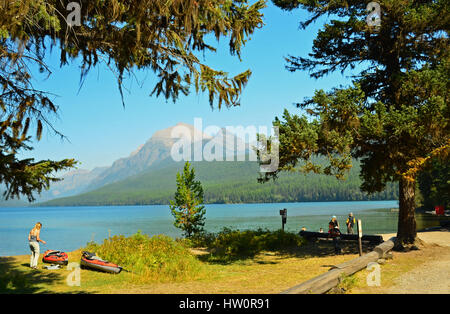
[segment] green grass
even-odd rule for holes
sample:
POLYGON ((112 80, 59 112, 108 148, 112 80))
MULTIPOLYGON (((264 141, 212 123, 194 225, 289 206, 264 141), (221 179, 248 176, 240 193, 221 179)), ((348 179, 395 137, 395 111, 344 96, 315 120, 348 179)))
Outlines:
POLYGON ((357 256, 357 252, 351 248, 341 255, 334 255, 332 245, 327 243, 319 244, 311 243, 289 248, 299 240, 288 233, 283 234, 275 232, 269 233, 262 230, 255 232, 234 230, 215 234, 209 237, 210 248, 221 247, 232 253, 233 258, 229 258, 219 250, 213 253, 206 250, 195 250, 185 246, 192 241, 176 240, 164 237, 150 237, 139 234, 130 237, 116 236, 106 240, 99 244, 89 243, 85 248, 69 253, 69 262, 79 262, 82 249, 95 250, 100 257, 121 265, 133 271, 112 274, 84 269, 80 270, 81 286, 67 286, 66 279, 72 272, 65 267, 58 270, 45 270, 40 259, 37 270, 30 270, 29 265, 29 255, 9 257, 0 257, 0 293, 179 293, 194 293, 198 294, 213 293, 231 294, 236 293, 278 293, 304 281, 328 271, 329 266, 341 263, 357 256), (204 253, 202 255, 193 254, 195 251, 204 253), (249 244, 251 249, 245 248, 249 244))
POLYGON ((133 273, 140 282, 158 281, 160 282, 175 281, 179 281, 196 278, 202 271, 203 267, 199 260, 192 255, 187 247, 167 236, 161 235, 150 237, 139 232, 134 235, 127 237, 121 235, 111 237, 105 240, 100 244, 93 242, 89 243, 83 250, 95 253, 102 258, 122 266, 125 270, 133 273))
POLYGON ((348 276, 349 275, 342 274, 340 278, 340 281, 337 287, 330 292, 331 293, 336 293, 336 291, 339 291, 339 293, 344 293, 351 290, 356 287, 360 284, 360 279, 357 277, 352 275, 348 276))
POLYGON ((221 261, 225 262, 235 260, 252 258, 256 255, 264 251, 279 252, 290 252, 297 249, 305 243, 304 239, 295 233, 280 231, 282 230, 273 231, 261 229, 253 230, 235 230, 228 228, 223 228, 223 230, 217 233, 207 233, 191 238, 189 244, 194 247, 205 247, 210 251, 209 260, 221 261))
MULTIPOLYGON (((29 268, 30 255, 0 257, 0 294, 61 293, 185 293, 203 294, 214 293, 230 294, 237 293, 279 293, 291 287, 328 271, 333 266, 358 257, 358 248, 353 244, 343 244, 343 254, 335 255, 332 244, 327 242, 300 243, 295 247, 290 247, 297 242, 296 235, 280 232, 225 230, 215 234, 204 235, 196 240, 175 240, 164 237, 149 237, 138 233, 130 237, 116 236, 106 240, 100 244, 90 243, 84 249, 95 250, 99 256, 132 269, 135 272, 122 272, 116 275, 81 268, 81 286, 68 286, 65 281, 71 270, 64 268, 57 270, 45 270, 40 258, 37 271, 29 268), (206 254, 195 256, 187 245, 194 245, 194 241, 206 246, 209 250, 198 250, 206 254), (226 249, 235 257, 226 259, 226 249), (215 248, 215 252, 206 252, 215 248)), ((381 266, 382 274, 382 287, 367 287, 366 282, 367 271, 363 270, 351 276, 344 276, 339 287, 344 288, 346 293, 385 293, 394 284, 397 277, 427 262, 441 258, 443 247, 431 246, 418 251, 413 251, 406 253, 394 252, 394 259, 381 266)), ((80 262, 81 250, 69 252, 69 262, 80 262)))

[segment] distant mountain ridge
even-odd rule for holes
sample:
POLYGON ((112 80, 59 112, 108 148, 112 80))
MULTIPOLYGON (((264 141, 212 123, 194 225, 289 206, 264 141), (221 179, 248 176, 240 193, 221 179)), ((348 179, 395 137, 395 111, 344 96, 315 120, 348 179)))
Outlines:
MULTIPOLYGON (((80 169, 75 169, 56 177, 62 179, 62 180, 51 183, 51 189, 42 191, 40 195, 35 195, 37 202, 41 202, 60 197, 72 196, 86 191, 91 181, 97 177, 102 172, 108 168, 106 167, 97 167, 92 170, 80 169)), ((14 202, 10 201, 4 203, 6 204, 15 204, 23 206, 27 206, 28 204, 25 197, 21 197, 21 199, 14 202)))
POLYGON ((207 134, 186 123, 180 122, 175 125, 162 130, 156 131, 145 143, 140 145, 135 151, 131 152, 129 156, 117 159, 110 167, 100 167, 96 168, 91 171, 83 169, 77 169, 60 176, 64 180, 53 183, 49 191, 44 191, 37 199, 41 202, 56 198, 72 196, 81 193, 88 192, 142 173, 151 168, 171 161, 171 151, 174 144, 180 140, 183 136, 191 139, 192 143, 191 150, 191 156, 198 156, 198 149, 203 150, 206 145, 213 146, 223 140, 222 146, 226 148, 226 142, 234 141, 233 150, 228 151, 224 150, 224 160, 227 154, 244 154, 248 152, 248 148, 243 141, 229 132, 222 131, 224 136, 222 138, 217 134, 213 136, 207 134), (246 147, 240 150, 235 147, 246 147))
POLYGON ((190 157, 201 156, 201 160, 191 161, 196 170, 197 176, 204 186, 206 203, 273 202, 355 200, 384 199, 396 199, 399 193, 395 185, 389 185, 386 191, 370 196, 360 191, 359 163, 355 160, 355 167, 351 170, 347 181, 339 181, 334 177, 310 174, 306 176, 298 173, 283 173, 277 181, 263 184, 257 183, 259 168, 257 161, 250 161, 251 145, 231 133, 220 128, 215 136, 208 135, 188 124, 178 123, 177 125, 155 132, 150 139, 140 146, 128 156, 117 160, 109 167, 97 168, 91 171, 77 170, 63 176, 65 180, 54 184, 49 192, 53 198, 42 198, 39 205, 58 206, 103 205, 168 204, 174 193, 176 173, 182 169, 185 160, 174 160, 180 141, 180 134, 190 137, 193 142, 182 148, 190 150, 190 157), (233 156, 233 161, 225 161, 227 156, 233 156), (245 161, 239 161, 238 156, 243 156, 245 161), (211 161, 213 157, 221 161, 211 161))
POLYGON ((184 123, 178 123, 177 125, 155 132, 150 139, 127 157, 116 160, 112 165, 97 176, 86 189, 93 190, 108 184, 116 182, 141 173, 147 169, 167 160, 172 157, 172 149, 176 143, 180 141, 181 134, 191 139, 191 157, 202 155, 205 145, 214 146, 223 140, 223 154, 227 155, 226 146, 226 141, 233 141, 235 144, 228 154, 245 154, 248 150, 246 146, 243 150, 237 150, 235 147, 241 140, 229 132, 222 130, 224 136, 220 137, 219 135, 213 136, 206 134, 201 131, 194 128, 194 126, 184 123))
MULTIPOLYGON (((385 191, 372 195, 368 195, 360 191, 359 163, 351 170, 347 181, 340 181, 331 176, 311 174, 306 175, 298 173, 282 173, 276 182, 271 181, 263 184, 256 182, 259 175, 259 166, 257 162, 245 161, 193 161, 192 165, 196 172, 196 178, 201 181, 205 194, 204 199, 205 203, 254 203, 320 201, 379 200, 390 200, 398 198, 398 190, 396 185, 389 185, 385 191)), ((139 205, 168 204, 173 198, 176 188, 176 174, 182 170, 184 162, 175 162, 170 159, 156 167, 152 167, 142 173, 117 182, 112 183, 95 190, 70 197, 57 199, 41 204, 43 206, 90 206, 113 205, 139 205)))

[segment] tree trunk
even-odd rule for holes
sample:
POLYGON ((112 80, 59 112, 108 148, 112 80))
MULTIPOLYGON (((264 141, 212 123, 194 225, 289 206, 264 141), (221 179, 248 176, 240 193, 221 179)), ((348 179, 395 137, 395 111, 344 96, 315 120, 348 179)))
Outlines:
POLYGON ((417 249, 418 242, 416 229, 415 210, 415 182, 402 178, 399 183, 399 207, 398 228, 396 244, 394 249, 398 250, 413 249, 417 249))

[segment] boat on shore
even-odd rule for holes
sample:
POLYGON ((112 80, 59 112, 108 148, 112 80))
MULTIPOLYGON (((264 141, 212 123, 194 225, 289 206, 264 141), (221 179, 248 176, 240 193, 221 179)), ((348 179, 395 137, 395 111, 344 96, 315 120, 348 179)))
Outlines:
POLYGON ((104 272, 117 274, 121 272, 122 271, 122 267, 108 261, 102 259, 95 255, 95 253, 85 252, 83 252, 81 258, 80 264, 82 268, 85 268, 104 272))
POLYGON ((44 263, 48 263, 62 265, 67 265, 68 263, 68 257, 67 253, 61 251, 55 250, 47 250, 46 252, 45 250, 42 260, 44 263))

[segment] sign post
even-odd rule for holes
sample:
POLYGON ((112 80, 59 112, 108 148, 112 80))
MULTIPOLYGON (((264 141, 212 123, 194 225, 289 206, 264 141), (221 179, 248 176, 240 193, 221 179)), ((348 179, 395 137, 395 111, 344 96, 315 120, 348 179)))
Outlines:
POLYGON ((282 220, 282 230, 284 233, 284 225, 286 224, 287 218, 287 210, 286 208, 281 210, 280 209, 280 213, 282 220))
POLYGON ((358 236, 359 252, 360 257, 362 254, 362 223, 361 219, 358 219, 357 222, 358 236))

